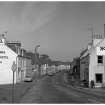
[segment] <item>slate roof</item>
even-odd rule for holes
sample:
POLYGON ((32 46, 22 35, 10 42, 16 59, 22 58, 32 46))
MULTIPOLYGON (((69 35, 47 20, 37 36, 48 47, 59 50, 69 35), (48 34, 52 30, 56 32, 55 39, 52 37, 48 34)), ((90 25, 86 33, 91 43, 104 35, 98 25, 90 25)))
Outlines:
POLYGON ((20 55, 17 56, 21 57, 31 59, 31 58, 27 53, 25 49, 21 48, 21 43, 6 43, 6 45, 16 53, 17 53, 17 47, 20 47, 20 55), (22 51, 23 49, 23 53, 24 53, 22 57, 22 51))

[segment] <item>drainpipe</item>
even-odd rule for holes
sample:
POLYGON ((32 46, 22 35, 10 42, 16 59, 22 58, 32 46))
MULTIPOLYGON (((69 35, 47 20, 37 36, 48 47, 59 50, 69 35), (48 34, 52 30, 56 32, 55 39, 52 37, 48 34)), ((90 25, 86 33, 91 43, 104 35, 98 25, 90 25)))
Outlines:
POLYGON ((105 37, 105 23, 104 25, 104 39, 105 37))
POLYGON ((17 68, 16 73, 16 83, 18 80, 18 56, 17 54, 16 61, 17 68))

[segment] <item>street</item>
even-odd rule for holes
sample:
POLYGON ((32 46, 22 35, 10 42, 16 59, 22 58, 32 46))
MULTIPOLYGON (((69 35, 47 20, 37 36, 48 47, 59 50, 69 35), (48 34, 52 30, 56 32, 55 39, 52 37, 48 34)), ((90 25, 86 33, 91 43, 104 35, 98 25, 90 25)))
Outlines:
POLYGON ((21 99, 20 103, 105 103, 104 99, 99 99, 99 97, 92 96, 91 94, 88 94, 82 91, 82 90, 83 89, 79 90, 71 86, 67 86, 64 81, 64 77, 63 72, 59 73, 55 74, 57 75, 51 76, 47 76, 42 79, 38 80, 37 81, 36 85, 30 89, 26 95, 21 99))

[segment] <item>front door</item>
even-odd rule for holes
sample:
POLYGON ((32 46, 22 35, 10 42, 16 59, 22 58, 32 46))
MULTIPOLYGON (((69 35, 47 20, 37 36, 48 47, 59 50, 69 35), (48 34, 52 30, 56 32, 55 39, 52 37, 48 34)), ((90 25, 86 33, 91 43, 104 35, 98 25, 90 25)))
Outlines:
POLYGON ((101 86, 103 82, 103 74, 99 73, 97 74, 96 75, 96 83, 97 87, 101 87, 101 86))

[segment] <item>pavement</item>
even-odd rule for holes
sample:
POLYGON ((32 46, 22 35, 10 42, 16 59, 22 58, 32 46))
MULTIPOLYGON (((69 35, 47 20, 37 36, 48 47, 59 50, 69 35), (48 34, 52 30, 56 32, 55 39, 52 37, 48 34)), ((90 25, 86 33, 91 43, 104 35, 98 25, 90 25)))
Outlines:
MULTIPOLYGON (((39 77, 37 73, 33 73, 32 77, 33 79, 33 81, 31 82, 21 82, 14 85, 14 103, 18 103, 22 97, 24 97, 33 86, 36 86, 36 84, 39 80, 43 78, 44 76, 39 77)), ((0 103, 13 103, 12 100, 13 102, 12 96, 13 98, 12 90, 13 92, 12 88, 12 84, 8 84, 10 85, 0 85, 0 103)))
POLYGON ((97 88, 88 88, 80 86, 79 83, 78 83, 74 81, 75 82, 72 86, 70 82, 70 80, 68 83, 67 74, 68 73, 64 73, 64 77, 63 78, 67 86, 68 87, 77 88, 75 89, 82 90, 82 92, 84 92, 88 94, 92 94, 94 96, 98 96, 103 98, 104 96, 105 98, 105 88, 99 88, 101 87, 97 88))

